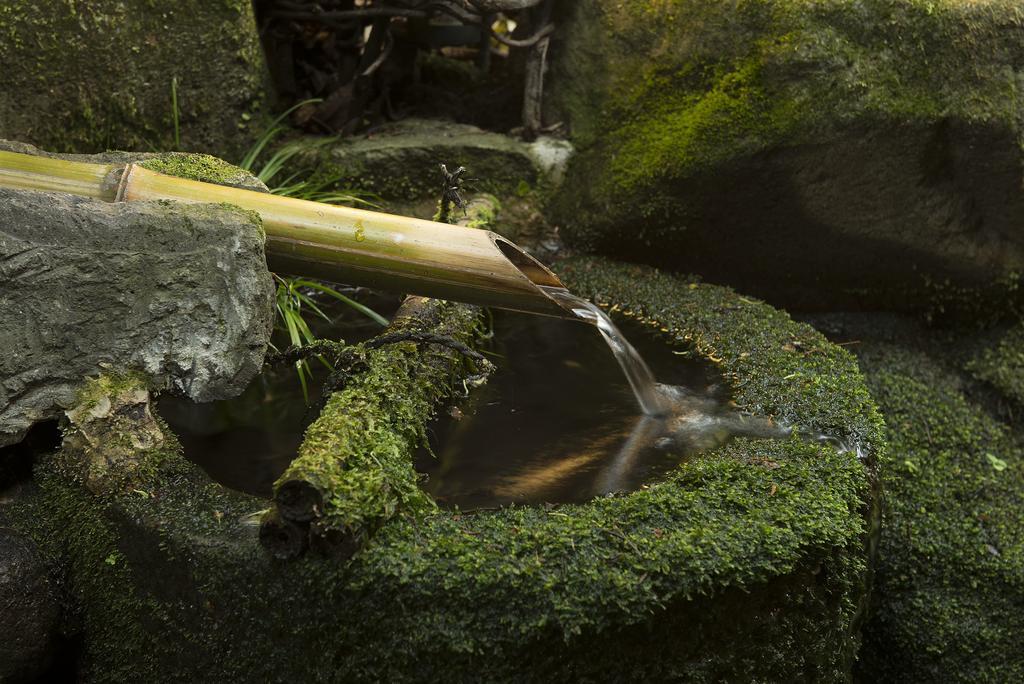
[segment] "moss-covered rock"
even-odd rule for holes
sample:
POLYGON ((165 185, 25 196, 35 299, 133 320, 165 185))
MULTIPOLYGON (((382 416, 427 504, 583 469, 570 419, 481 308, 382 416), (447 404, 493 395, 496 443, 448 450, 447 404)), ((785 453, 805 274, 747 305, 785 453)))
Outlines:
POLYGON ((1010 328, 993 344, 979 351, 967 364, 967 369, 977 378, 991 384, 1006 397, 1024 407, 1024 321, 1010 328))
POLYGON ((954 335, 935 341, 936 332, 905 325, 878 333, 877 327, 854 327, 844 332, 861 341, 857 351, 871 391, 878 402, 888 426, 889 447, 879 462, 885 497, 873 616, 866 626, 858 678, 866 682, 1009 682, 1024 679, 1024 654, 1019 645, 1024 629, 1024 438, 1021 430, 994 417, 975 383, 958 369, 960 361, 946 351, 961 344, 954 335))
POLYGON ((330 142, 318 137, 287 143, 304 149, 289 161, 289 168, 280 175, 287 176, 290 170, 306 170, 313 182, 340 189, 354 189, 375 194, 388 200, 414 200, 426 197, 440 197, 442 179, 438 164, 446 164, 452 171, 460 165, 468 168, 471 189, 499 193, 514 193, 521 184, 531 186, 538 181, 541 169, 557 170, 547 148, 529 145, 504 135, 484 131, 473 126, 433 120, 406 120, 374 131, 372 135, 330 142))
POLYGON ((173 148, 176 136, 172 84, 177 106, 178 134, 182 147, 237 159, 249 144, 253 116, 265 98, 266 73, 251 1, 232 0, 155 3, 150 0, 103 0, 86 4, 53 0, 13 0, 0 5, 0 133, 0 137, 16 138, 62 152, 95 152, 111 148, 142 150, 173 148))
POLYGON ((701 274, 790 305, 824 308, 830 306, 921 307, 935 287, 982 288, 1002 277, 1016 280, 1024 267, 1022 172, 1020 65, 1024 59, 1024 8, 1014 0, 865 0, 781 0, 626 2, 586 0, 565 5, 555 52, 551 91, 571 124, 578 153, 553 207, 567 240, 576 246, 701 274))
POLYGON ((390 519, 348 564, 307 555, 291 563, 275 563, 257 547, 255 521, 267 502, 224 490, 170 449, 156 460, 152 480, 106 498, 87 495, 65 455, 41 462, 36 474, 47 516, 25 506, 20 513, 25 528, 64 547, 85 623, 86 665, 90 680, 231 681, 602 681, 686 679, 696 681, 837 681, 846 678, 857 649, 859 624, 867 596, 869 542, 875 500, 870 464, 882 448, 881 423, 851 356, 776 310, 726 290, 595 260, 565 262, 560 270, 574 287, 666 331, 680 348, 714 361, 730 381, 741 408, 833 434, 860 451, 813 441, 740 439, 680 465, 667 479, 630 494, 598 499, 583 505, 516 507, 467 514, 456 511, 402 512, 390 519))

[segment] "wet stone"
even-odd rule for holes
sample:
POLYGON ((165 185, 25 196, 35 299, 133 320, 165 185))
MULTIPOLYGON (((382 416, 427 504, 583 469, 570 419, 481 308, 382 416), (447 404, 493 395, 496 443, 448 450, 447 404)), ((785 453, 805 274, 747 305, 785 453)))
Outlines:
MULTIPOLYGON (((75 599, 83 605, 87 627, 83 636, 87 676, 94 681, 156 680, 171 670, 181 679, 237 681, 478 681, 482 676, 493 681, 844 681, 850 674, 868 595, 867 579, 879 500, 871 479, 873 458, 881 447, 881 423, 852 356, 773 308, 734 293, 645 269, 578 258, 557 267, 575 293, 618 306, 626 317, 669 336, 695 358, 715 365, 732 390, 739 409, 833 435, 860 448, 846 451, 810 440, 737 438, 684 461, 648 488, 571 504, 505 506, 470 512, 442 507, 404 508, 381 523, 367 544, 350 558, 308 553, 287 563, 271 557, 259 545, 257 524, 268 502, 221 487, 173 448, 136 488, 98 497, 67 476, 77 458, 68 452, 42 462, 35 473, 46 504, 56 512, 54 542, 66 548, 75 599)), ((379 384, 358 385, 368 396, 351 395, 346 408, 380 400, 379 384)), ((391 410, 398 419, 424 418, 423 410, 391 410)), ((336 411, 339 421, 354 411, 336 411)))
POLYGON ((34 423, 58 417, 70 404, 83 380, 108 370, 142 372, 153 389, 173 391, 202 402, 239 393, 261 367, 272 326, 273 285, 264 258, 262 225, 256 215, 224 205, 184 205, 168 202, 108 203, 72 195, 0 189, 0 281, 5 282, 0 298, 0 446, 17 442, 34 423))

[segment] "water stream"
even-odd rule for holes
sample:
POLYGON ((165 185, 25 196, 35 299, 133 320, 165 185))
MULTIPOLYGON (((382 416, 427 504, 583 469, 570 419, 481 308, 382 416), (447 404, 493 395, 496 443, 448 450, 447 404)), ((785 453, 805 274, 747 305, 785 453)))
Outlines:
POLYGON ((575 295, 564 288, 540 287, 543 291, 560 305, 572 312, 579 318, 592 323, 597 327, 624 373, 644 414, 655 416, 664 415, 669 409, 669 403, 666 399, 649 367, 642 357, 605 312, 593 303, 575 295))

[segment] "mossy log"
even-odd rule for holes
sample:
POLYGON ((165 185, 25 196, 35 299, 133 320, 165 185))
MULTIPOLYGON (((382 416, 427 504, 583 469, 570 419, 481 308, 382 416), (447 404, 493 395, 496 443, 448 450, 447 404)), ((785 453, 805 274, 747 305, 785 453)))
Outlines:
MULTIPOLYGON (((453 395, 468 372, 463 354, 445 345, 407 340, 424 334, 462 344, 470 342, 479 331, 478 308, 428 298, 408 297, 379 340, 406 340, 377 345, 374 341, 352 348, 355 366, 342 389, 330 396, 319 418, 308 429, 296 458, 275 485, 275 510, 267 517, 266 526, 280 527, 282 522, 307 524, 315 521, 314 532, 319 546, 336 546, 351 541, 357 543, 399 510, 432 508, 433 502, 419 487, 410 455, 425 437, 424 428, 439 402, 453 395)), ((267 549, 279 556, 281 536, 269 532, 261 537, 267 549)), ((297 555, 302 549, 290 543, 287 555, 297 555)))
POLYGON ((261 521, 259 536, 260 543, 275 559, 286 560, 300 556, 310 544, 306 526, 283 519, 276 509, 271 509, 264 514, 261 521))

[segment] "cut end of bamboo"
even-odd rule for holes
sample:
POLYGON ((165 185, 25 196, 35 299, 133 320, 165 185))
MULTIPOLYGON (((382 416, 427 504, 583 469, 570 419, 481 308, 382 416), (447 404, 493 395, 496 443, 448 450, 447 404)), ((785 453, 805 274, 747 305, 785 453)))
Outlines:
POLYGON ((301 480, 290 480, 281 484, 275 491, 275 502, 280 515, 287 521, 298 523, 307 523, 316 518, 323 506, 323 498, 319 490, 307 481, 301 480))
POLYGON ((306 527, 286 520, 280 517, 276 511, 271 510, 264 517, 260 524, 259 539, 261 544, 273 558, 284 561, 291 560, 298 557, 304 553, 309 543, 308 531, 306 527))
POLYGON ((309 532, 309 542, 310 550, 322 556, 344 561, 350 559, 360 547, 353 535, 345 531, 332 527, 322 520, 317 520, 311 524, 309 532))
POLYGON ((535 258, 513 243, 497 234, 491 233, 492 239, 495 245, 508 260, 526 277, 534 284, 540 287, 550 287, 565 288, 556 275, 535 258))

